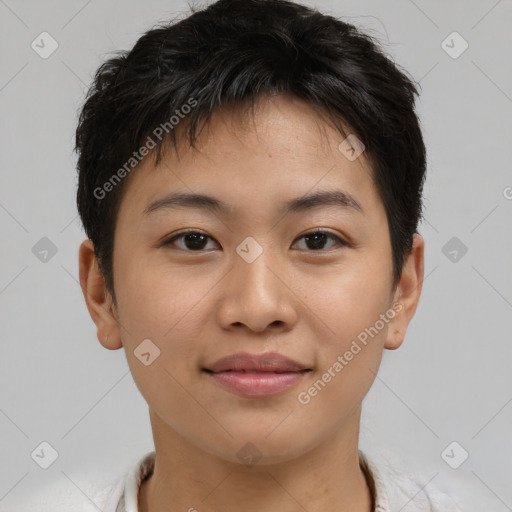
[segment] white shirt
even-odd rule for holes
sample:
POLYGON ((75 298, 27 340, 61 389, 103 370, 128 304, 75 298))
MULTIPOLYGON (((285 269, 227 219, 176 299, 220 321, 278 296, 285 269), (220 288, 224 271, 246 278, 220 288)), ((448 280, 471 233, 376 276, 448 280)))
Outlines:
MULTIPOLYGON (((140 458, 129 471, 109 485, 96 483, 83 487, 78 491, 74 486, 63 489, 48 490, 46 496, 38 496, 35 501, 16 510, 35 512, 100 512, 138 512, 138 496, 141 482, 152 474, 156 453, 152 451, 140 458)), ((383 473, 375 465, 363 452, 359 451, 361 467, 365 474, 375 503, 374 512, 460 512, 460 510, 448 496, 428 486, 428 492, 424 488, 425 482, 421 483, 387 468, 383 473)))

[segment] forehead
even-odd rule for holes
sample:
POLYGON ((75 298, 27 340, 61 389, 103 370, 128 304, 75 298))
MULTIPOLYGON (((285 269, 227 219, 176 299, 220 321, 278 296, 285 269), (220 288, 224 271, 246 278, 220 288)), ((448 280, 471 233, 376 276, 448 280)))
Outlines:
POLYGON ((177 155, 170 144, 166 145, 161 162, 156 167, 151 159, 145 159, 134 170, 124 192, 119 217, 127 212, 141 216, 173 191, 189 195, 214 196, 222 206, 234 215, 260 215, 271 210, 282 213, 283 208, 290 207, 292 199, 324 191, 338 191, 338 200, 344 195, 347 203, 356 203, 365 214, 371 214, 372 209, 383 209, 373 183, 371 167, 364 152, 354 160, 347 158, 345 137, 325 122, 318 112, 305 102, 284 97, 275 97, 258 102, 253 115, 239 109, 227 109, 213 114, 211 120, 199 134, 194 149, 186 144, 186 136, 180 139, 177 155))

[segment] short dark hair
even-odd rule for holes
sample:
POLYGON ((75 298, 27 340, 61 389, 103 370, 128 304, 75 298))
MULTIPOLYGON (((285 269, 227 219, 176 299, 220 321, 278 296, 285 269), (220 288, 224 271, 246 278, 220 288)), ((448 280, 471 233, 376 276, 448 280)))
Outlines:
POLYGON ((220 0, 200 10, 191 8, 191 14, 182 20, 160 24, 143 34, 130 51, 119 51, 99 67, 80 113, 76 136, 78 180, 77 205, 87 235, 93 242, 96 256, 108 290, 115 300, 112 263, 115 226, 123 189, 126 184, 127 162, 135 167, 134 153, 152 138, 157 165, 161 158, 162 143, 171 140, 176 148, 177 133, 170 120, 181 112, 189 112, 179 124, 179 133, 188 133, 188 142, 193 148, 200 125, 204 126, 215 112, 230 106, 245 108, 263 97, 279 94, 287 95, 307 102, 336 127, 345 138, 347 126, 364 144, 366 156, 372 166, 372 176, 387 214, 393 258, 393 286, 398 283, 405 259, 411 252, 413 237, 422 214, 422 193, 426 168, 426 151, 415 107, 415 95, 419 94, 416 83, 384 53, 375 39, 350 24, 311 8, 285 0, 220 0), (186 111, 183 105, 196 105, 186 111))

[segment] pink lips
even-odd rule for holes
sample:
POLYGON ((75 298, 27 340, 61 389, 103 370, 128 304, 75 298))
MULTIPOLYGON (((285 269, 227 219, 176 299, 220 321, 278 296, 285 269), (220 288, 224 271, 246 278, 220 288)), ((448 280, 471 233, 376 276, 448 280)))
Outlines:
POLYGON ((270 353, 259 355, 253 355, 246 353, 239 353, 220 359, 203 370, 218 383, 229 390, 243 396, 254 397, 266 396, 278 393, 295 385, 310 369, 288 358, 277 353, 270 353))

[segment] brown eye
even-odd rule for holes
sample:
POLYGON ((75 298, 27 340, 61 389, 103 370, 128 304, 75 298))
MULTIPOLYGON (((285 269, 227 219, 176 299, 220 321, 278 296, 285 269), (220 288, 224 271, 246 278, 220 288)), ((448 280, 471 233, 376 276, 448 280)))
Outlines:
POLYGON ((325 231, 316 230, 316 231, 302 235, 299 240, 303 238, 306 242, 306 248, 312 250, 324 250, 326 244, 329 239, 337 241, 339 245, 344 246, 348 245, 346 242, 337 236, 329 232, 325 231))
POLYGON ((179 249, 192 252, 205 250, 207 243, 208 239, 212 240, 214 239, 202 232, 196 231, 187 231, 176 235, 164 242, 163 246, 173 245, 177 246, 179 249), (176 241, 180 241, 180 244, 176 243, 176 241))
MULTIPOLYGON (((208 240, 215 240, 205 233, 198 231, 186 231, 173 236, 163 243, 164 246, 175 246, 181 250, 192 252, 207 250, 208 240)), ((320 230, 318 230, 302 235, 298 240, 305 240, 305 247, 299 249, 311 251, 324 251, 336 246, 347 246, 348 244, 339 237, 329 232, 320 230), (334 244, 329 244, 329 240, 334 241, 334 244)))

